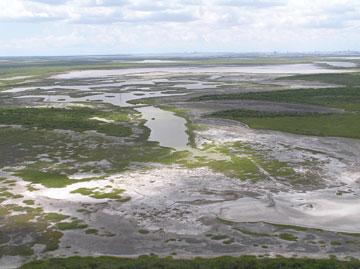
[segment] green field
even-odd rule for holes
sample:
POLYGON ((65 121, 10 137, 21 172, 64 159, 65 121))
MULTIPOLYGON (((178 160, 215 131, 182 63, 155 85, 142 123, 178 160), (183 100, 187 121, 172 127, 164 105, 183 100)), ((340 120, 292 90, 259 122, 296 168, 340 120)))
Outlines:
POLYGON ((327 107, 340 108, 351 111, 360 111, 360 88, 346 87, 340 88, 307 89, 291 90, 273 91, 232 94, 210 95, 206 95, 191 99, 192 101, 215 100, 251 100, 264 101, 299 104, 323 106, 327 107))
POLYGON ((316 81, 324 83, 341 85, 350 86, 359 86, 360 84, 360 73, 356 72, 357 73, 351 73, 325 74, 319 74, 297 75, 293 76, 280 78, 277 80, 301 80, 312 81, 316 81))
POLYGON ((322 136, 331 136, 351 138, 360 138, 360 90, 356 85, 360 85, 360 73, 346 73, 344 74, 328 74, 302 75, 280 78, 286 80, 306 80, 347 85, 344 87, 331 88, 309 89, 289 90, 257 92, 211 95, 206 95, 190 99, 190 101, 223 100, 251 100, 273 102, 308 105, 318 106, 341 109, 345 111, 345 113, 332 114, 316 113, 264 112, 236 109, 220 111, 210 114, 209 116, 229 119, 244 122, 252 128, 275 130, 298 134, 322 136))
POLYGON ((321 136, 329 136, 353 138, 360 139, 360 114, 349 113, 339 114, 302 113, 261 112, 245 110, 227 110, 210 114, 211 117, 217 117, 240 121, 248 125, 252 128, 274 130, 298 134, 321 136))
POLYGON ((276 258, 265 258, 261 259, 254 256, 228 257, 228 256, 206 259, 202 258, 188 259, 173 259, 172 257, 160 258, 152 255, 150 256, 141 256, 137 259, 127 258, 99 257, 100 258, 84 257, 54 258, 49 260, 35 261, 24 265, 19 269, 71 269, 75 268, 80 269, 91 269, 95 268, 102 269, 139 268, 144 268, 191 269, 208 269, 212 268, 233 269, 278 269, 282 268, 311 269, 354 269, 360 267, 360 263, 358 260, 344 261, 340 261, 333 258, 329 259, 313 259, 305 258, 301 259, 280 257, 276 258))
POLYGON ((28 127, 52 130, 57 129, 69 130, 81 132, 94 130, 111 136, 128 136, 132 133, 131 128, 118 124, 101 122, 97 120, 91 120, 92 117, 99 117, 113 120, 113 119, 117 120, 117 123, 129 121, 127 114, 98 111, 93 109, 85 108, 59 109, 53 108, 0 108, 0 124, 13 125, 21 125, 25 127, 28 127))

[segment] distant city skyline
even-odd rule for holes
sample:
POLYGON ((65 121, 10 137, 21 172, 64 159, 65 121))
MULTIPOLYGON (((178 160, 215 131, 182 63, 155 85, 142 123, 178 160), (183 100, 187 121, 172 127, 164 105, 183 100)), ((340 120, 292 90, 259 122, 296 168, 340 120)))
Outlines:
POLYGON ((352 0, 305 0, 301 1, 291 0, 170 0, 166 1, 124 0, 11 0, 0 0, 0 56, 35 56, 62 55, 153 54, 204 52, 233 52, 237 53, 256 52, 277 52, 356 51, 360 49, 360 1, 352 0))

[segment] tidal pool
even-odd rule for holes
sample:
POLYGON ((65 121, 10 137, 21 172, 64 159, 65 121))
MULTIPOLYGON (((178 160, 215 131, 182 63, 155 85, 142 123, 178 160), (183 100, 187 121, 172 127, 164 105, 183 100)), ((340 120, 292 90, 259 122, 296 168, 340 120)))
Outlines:
POLYGON ((83 91, 89 91, 93 89, 106 88, 118 87, 136 85, 154 85, 156 84, 152 81, 123 81, 125 82, 111 83, 102 84, 80 85, 72 85, 62 86, 56 85, 52 86, 24 87, 15 88, 3 91, 5 93, 14 93, 38 89, 43 90, 67 89, 69 89, 83 91))
POLYGON ((358 205, 359 201, 356 190, 352 193, 340 196, 335 194, 335 190, 329 189, 315 191, 292 193, 284 193, 274 194, 271 200, 266 198, 262 199, 246 198, 224 203, 221 216, 228 220, 239 222, 266 222, 283 224, 288 225, 295 225, 313 228, 320 228, 333 231, 358 233, 360 228, 360 218, 358 205))
POLYGON ((336 70, 319 67, 314 64, 288 64, 286 65, 270 65, 248 66, 237 66, 205 67, 169 67, 147 68, 120 69, 106 70, 97 70, 75 71, 54 76, 51 78, 62 79, 87 78, 105 77, 129 74, 143 74, 156 72, 165 73, 236 73, 252 73, 265 74, 269 73, 280 74, 300 74, 323 73, 335 73, 348 72, 352 70, 336 70))
POLYGON ((182 95, 184 94, 166 93, 169 91, 162 92, 156 91, 152 92, 146 91, 133 91, 135 92, 117 93, 107 93, 95 94, 82 97, 71 97, 68 95, 31 95, 16 97, 14 98, 41 98, 45 100, 43 101, 50 102, 66 102, 64 103, 73 102, 95 102, 97 101, 112 104, 116 106, 125 107, 134 106, 127 101, 145 98, 156 97, 162 97, 178 95, 182 95))
POLYGON ((187 145, 189 141, 189 137, 186 132, 186 123, 185 119, 177 116, 172 112, 166 111, 152 106, 148 106, 135 109, 141 113, 143 119, 147 120, 145 126, 151 129, 150 137, 147 139, 150 141, 158 141, 160 146, 173 148, 177 150, 188 150, 190 147, 187 145))

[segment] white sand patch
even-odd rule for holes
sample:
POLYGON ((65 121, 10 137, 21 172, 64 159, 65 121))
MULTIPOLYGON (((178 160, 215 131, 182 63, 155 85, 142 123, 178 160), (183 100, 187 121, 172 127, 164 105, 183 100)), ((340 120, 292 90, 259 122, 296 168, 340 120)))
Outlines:
POLYGON ((33 76, 13 76, 15 77, 4 78, 0 78, 0 82, 1 80, 4 81, 17 80, 22 79, 29 78, 33 76))
POLYGON ((358 204, 360 203, 360 199, 354 195, 344 197, 335 195, 332 189, 302 193, 281 193, 272 197, 276 206, 269 206, 269 201, 265 199, 263 200, 258 200, 250 198, 246 198, 235 201, 228 202, 223 204, 223 208, 221 216, 226 219, 239 222, 256 222, 260 221, 317 228, 321 228, 327 230, 353 232, 358 232, 360 228, 360 214, 358 204))
POLYGON ((103 118, 97 117, 93 117, 89 119, 92 120, 96 120, 107 123, 113 123, 114 121, 115 120, 110 120, 103 118))
POLYGON ((103 188, 108 182, 103 180, 99 181, 80 182, 67 186, 63 188, 45 188, 36 192, 36 196, 46 197, 51 199, 64 200, 73 202, 92 203, 102 203, 107 201, 107 199, 97 199, 82 195, 78 193, 70 193, 73 191, 80 188, 103 188))

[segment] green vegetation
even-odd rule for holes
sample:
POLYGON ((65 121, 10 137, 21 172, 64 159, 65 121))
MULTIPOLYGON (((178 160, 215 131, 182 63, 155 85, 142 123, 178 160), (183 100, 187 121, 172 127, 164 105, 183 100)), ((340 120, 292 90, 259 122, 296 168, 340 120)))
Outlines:
POLYGON ((289 225, 280 224, 270 223, 264 222, 266 223, 274 226, 277 227, 284 229, 292 229, 298 231, 307 231, 308 229, 309 228, 299 226, 289 225))
POLYGON ((63 235, 62 233, 51 228, 51 223, 48 221, 40 208, 21 207, 14 205, 8 205, 4 206, 0 206, 0 215, 1 225, 0 236, 0 258, 5 255, 16 256, 16 255, 25 256, 34 255, 33 246, 36 244, 44 245, 44 252, 52 251, 58 248, 60 239, 63 235), (21 212, 21 214, 15 215, 11 215, 11 211, 16 211, 21 212))
POLYGON ((144 229, 140 229, 137 231, 141 234, 147 234, 150 232, 148 230, 144 229))
POLYGON ((295 118, 309 117, 314 116, 324 115, 325 114, 306 112, 267 112, 252 110, 247 110, 236 109, 232 110, 226 110, 226 114, 224 116, 224 111, 216 112, 211 114, 211 116, 220 117, 226 116, 230 119, 245 118, 259 118, 257 119, 266 118, 278 118, 282 117, 295 118))
POLYGON ((88 229, 84 232, 87 234, 91 234, 98 235, 98 230, 96 229, 88 229))
POLYGON ((208 152, 215 153, 220 153, 227 156, 231 160, 213 160, 205 158, 196 158, 192 161, 183 161, 182 164, 189 169, 193 168, 202 167, 206 166, 210 168, 215 172, 219 172, 229 177, 236 178, 242 180, 246 180, 250 179, 255 181, 262 180, 266 178, 264 174, 260 171, 258 167, 249 156, 243 157, 239 157, 237 153, 232 146, 227 145, 221 147, 213 148, 208 152))
POLYGON ((297 241, 298 238, 295 236, 291 234, 285 233, 283 234, 279 234, 279 238, 284 240, 291 241, 297 241))
POLYGON ((56 129, 62 129, 80 132, 93 130, 111 136, 117 136, 121 137, 128 136, 132 134, 131 128, 119 124, 111 123, 105 123, 90 119, 93 117, 102 117, 115 118, 122 121, 128 121, 127 116, 122 114, 115 114, 103 112, 99 112, 93 109, 87 108, 57 109, 58 108, 0 108, 0 124, 17 125, 21 125, 27 127, 36 127, 42 129, 47 129, 51 130, 56 129))
POLYGON ((341 232, 337 232, 340 234, 351 236, 360 237, 360 233, 353 233, 341 232))
POLYGON ((337 241, 331 241, 330 244, 335 246, 342 245, 342 243, 337 241))
POLYGON ((75 220, 71 222, 61 222, 56 224, 56 227, 60 230, 78 229, 82 229, 88 227, 88 225, 84 224, 83 224, 81 220, 75 220))
POLYGON ((360 73, 356 72, 353 73, 344 73, 318 74, 298 75, 286 77, 278 78, 278 80, 299 80, 314 81, 318 81, 323 83, 334 84, 343 85, 351 87, 355 87, 360 85, 360 73))
POLYGON ((4 197, 8 198, 17 199, 24 197, 22 195, 18 194, 15 195, 4 189, 3 188, 0 192, 0 198, 6 198, 4 197))
POLYGON ((27 205, 34 205, 35 204, 34 200, 24 200, 23 203, 27 205))
POLYGON ((267 237, 269 236, 273 236, 273 235, 265 233, 262 233, 254 232, 242 229, 235 229, 243 233, 248 235, 259 236, 263 236, 267 237))
POLYGON ((223 240, 228 238, 228 236, 226 235, 215 235, 210 238, 213 240, 223 240))
POLYGON ((245 123, 252 128, 259 129, 277 130, 280 131, 306 135, 327 136, 332 136, 354 138, 360 138, 360 114, 349 113, 341 114, 333 114, 299 113, 285 113, 261 112, 242 110, 228 110, 224 111, 216 112, 210 115, 212 117, 217 117, 240 121, 245 123))
MULTIPOLYGON (((21 167, 25 166, 25 169, 18 170, 18 168, 8 170, 11 172, 29 182, 42 185, 48 188, 60 188, 78 182, 100 179, 103 179, 104 176, 125 171, 132 163, 156 163, 171 164, 179 161, 187 157, 190 153, 186 151, 176 152, 169 148, 160 147, 157 143, 147 141, 149 130, 136 122, 126 124, 140 127, 143 132, 125 139, 132 143, 121 143, 115 142, 113 138, 96 135, 92 134, 86 135, 31 128, 22 128, 0 127, 0 151, 5 158, 0 158, 0 167, 10 166, 11 167, 21 167), (94 175, 91 177, 79 180, 69 179, 70 175, 83 173, 94 175), (104 164, 101 163, 106 160, 104 164)), ((11 198, 12 194, 8 191, 0 191, 0 196, 11 198)), ((125 202, 129 200, 128 196, 118 200, 118 202, 125 202)), ((28 185, 27 188, 31 191, 35 191, 34 186, 28 185)))
POLYGON ((127 202, 131 200, 131 197, 125 197, 127 198, 117 199, 116 202, 123 203, 127 202))
POLYGON ((80 181, 75 180, 71 180, 66 176, 57 172, 43 172, 35 170, 25 169, 18 171, 14 175, 21 177, 24 181, 28 181, 37 184, 41 184, 46 187, 49 188, 61 188, 66 186, 67 185, 75 183, 80 181))
POLYGON ((234 228, 237 230, 245 234, 255 236, 273 237, 277 237, 284 240, 291 241, 297 241, 298 238, 297 237, 293 235, 288 233, 276 234, 259 233, 237 228, 234 228))
POLYGON ((220 172, 230 177, 236 177, 241 179, 244 180, 248 179, 249 177, 253 177, 257 175, 261 177, 261 175, 259 169, 249 158, 243 157, 231 156, 231 161, 211 161, 207 164, 212 170, 216 172, 220 172))
POLYGON ((49 213, 45 215, 44 219, 52 222, 58 222, 66 219, 70 217, 69 216, 56 213, 49 213))
POLYGON ((349 113, 341 114, 305 113, 285 112, 267 112, 253 111, 237 109, 221 111, 211 114, 210 117, 217 117, 240 121, 248 124, 251 128, 275 130, 299 134, 322 136, 333 136, 353 138, 360 138, 360 126, 358 123, 360 120, 360 92, 358 87, 360 80, 360 73, 348 73, 346 74, 327 74, 303 75, 281 78, 286 80, 293 79, 300 79, 333 83, 343 84, 347 87, 311 89, 288 90, 226 94, 200 96, 192 99, 193 101, 208 100, 227 100, 229 99, 267 101, 320 106, 343 109, 349 113))
POLYGON ((224 219, 220 217, 216 217, 216 219, 228 225, 230 225, 234 223, 234 222, 224 219))
POLYGON ((161 258, 152 255, 150 256, 141 256, 135 259, 131 258, 97 257, 99 258, 87 257, 53 258, 48 260, 37 260, 29 263, 22 266, 21 269, 43 269, 47 268, 58 269, 82 268, 80 269, 103 268, 111 269, 126 268, 146 268, 191 269, 196 268, 200 269, 215 268, 232 269, 236 268, 257 269, 276 269, 280 268, 315 269, 325 268, 330 269, 352 269, 359 268, 360 262, 354 259, 350 261, 341 261, 334 258, 327 259, 291 258, 278 257, 276 258, 257 258, 253 256, 230 257, 226 256, 214 258, 177 259, 171 257, 161 258))
POLYGON ((86 196, 89 196, 96 199, 121 199, 121 197, 122 196, 118 195, 126 191, 122 189, 115 189, 110 192, 106 192, 94 191, 94 189, 86 188, 80 188, 70 192, 73 193, 79 193, 86 196))
POLYGON ((341 88, 332 88, 310 89, 289 90, 258 92, 254 92, 233 94, 211 95, 206 95, 191 99, 196 101, 203 100, 226 100, 230 99, 245 100, 252 100, 276 102, 290 103, 310 105, 315 105, 328 107, 341 108, 351 111, 360 111, 360 92, 358 88, 345 87, 341 88))
MULTIPOLYGON (((321 179, 317 173, 316 161, 308 162, 310 161, 290 162, 282 162, 270 155, 268 149, 260 148, 254 143, 234 142, 236 143, 228 143, 217 146, 214 144, 203 145, 201 151, 211 153, 218 153, 229 158, 229 160, 219 160, 215 161, 211 159, 203 158, 195 158, 192 160, 185 160, 181 162, 188 169, 207 166, 215 172, 219 172, 231 177, 237 178, 241 180, 248 180, 252 182, 267 180, 277 180, 296 187, 301 187, 305 185, 318 185, 321 181, 321 179), (296 171, 296 167, 300 166, 303 168, 303 171, 296 171)), ((227 221, 217 218, 222 221, 227 221)))
POLYGON ((235 241, 234 237, 233 239, 232 237, 231 239, 223 241, 223 244, 227 245, 230 244, 234 243, 235 241))

